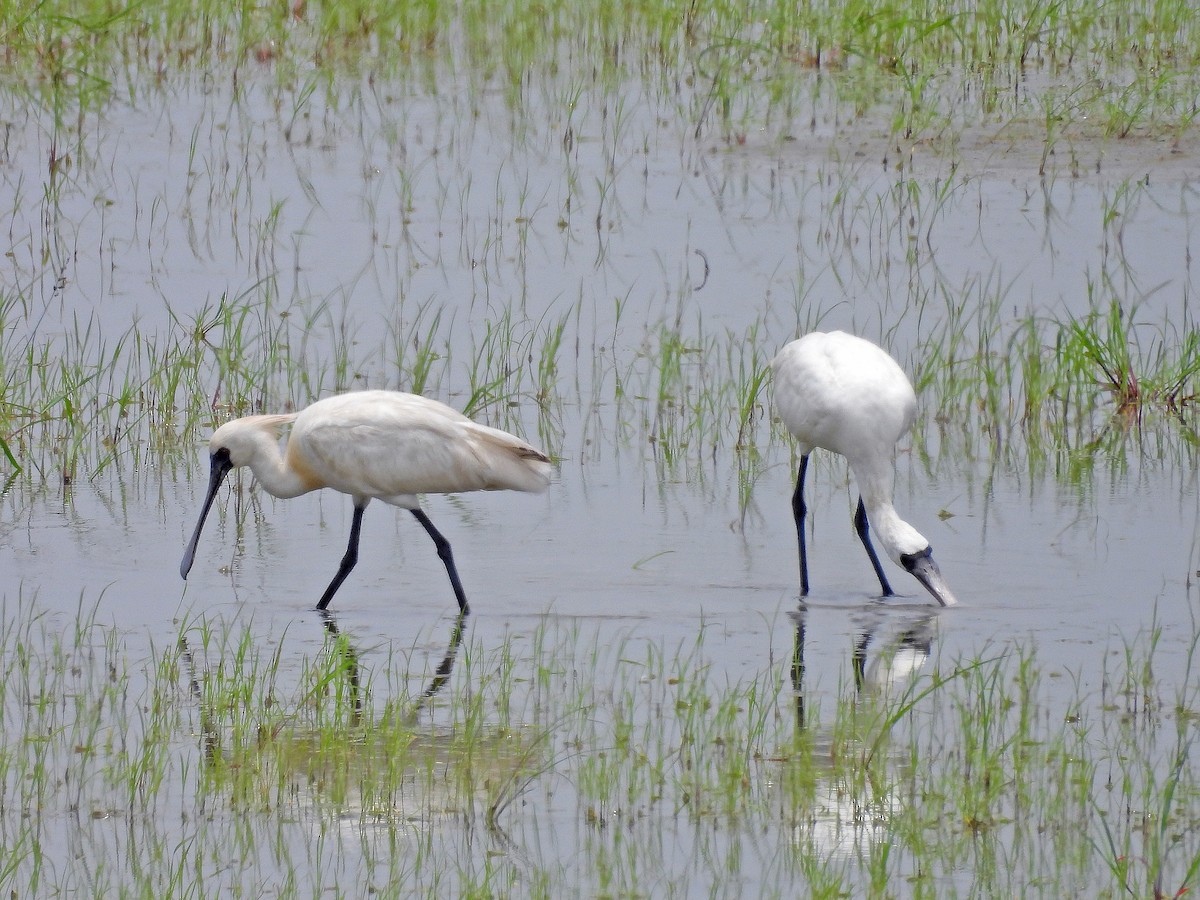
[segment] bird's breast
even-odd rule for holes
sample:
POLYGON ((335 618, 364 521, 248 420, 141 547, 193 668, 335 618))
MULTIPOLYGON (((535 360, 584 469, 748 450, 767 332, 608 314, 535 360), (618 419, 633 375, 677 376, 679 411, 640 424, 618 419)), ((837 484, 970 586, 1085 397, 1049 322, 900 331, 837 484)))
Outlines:
POLYGON ((304 453, 297 442, 289 439, 285 452, 285 466, 300 483, 303 488, 303 492, 309 492, 325 487, 327 483, 320 470, 322 467, 314 462, 308 454, 304 453))

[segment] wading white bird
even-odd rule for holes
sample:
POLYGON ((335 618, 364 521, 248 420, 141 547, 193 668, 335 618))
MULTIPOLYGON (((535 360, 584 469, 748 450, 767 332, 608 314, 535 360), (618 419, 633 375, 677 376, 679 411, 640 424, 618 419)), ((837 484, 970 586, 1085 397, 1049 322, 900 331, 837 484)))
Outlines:
POLYGON ((231 469, 247 465, 267 492, 284 500, 326 487, 352 496, 354 508, 348 547, 335 575, 316 606, 323 610, 356 564, 363 512, 373 498, 410 511, 431 537, 447 571, 461 611, 469 610, 449 544, 420 508, 417 494, 491 490, 544 491, 549 484, 552 468, 548 456, 509 433, 477 423, 440 402, 409 393, 375 390, 336 395, 314 403, 298 413, 246 416, 220 426, 210 438, 210 481, 197 526, 182 559, 180 573, 185 580, 192 566, 201 530, 221 483, 231 469), (285 448, 278 445, 282 428, 292 425, 285 448))
POLYGON ((916 412, 916 395, 905 373, 889 355, 873 343, 842 332, 810 333, 784 346, 772 361, 774 406, 786 427, 796 437, 801 457, 792 505, 798 536, 802 596, 809 591, 804 520, 806 513, 803 492, 809 454, 817 447, 845 456, 861 491, 854 524, 876 573, 884 596, 894 595, 869 538, 869 521, 889 558, 915 576, 943 607, 957 603, 933 559, 929 542, 897 514, 893 505, 894 445, 912 427, 916 412))

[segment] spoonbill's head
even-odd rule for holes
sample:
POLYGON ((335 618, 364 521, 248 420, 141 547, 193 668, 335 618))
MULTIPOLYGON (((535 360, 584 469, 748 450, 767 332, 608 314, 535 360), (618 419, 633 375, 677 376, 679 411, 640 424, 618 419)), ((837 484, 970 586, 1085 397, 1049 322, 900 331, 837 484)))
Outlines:
POLYGON ((223 471, 222 478, 232 468, 250 465, 264 448, 275 448, 282 426, 295 419, 295 415, 254 415, 233 420, 222 425, 214 431, 209 440, 210 459, 215 467, 218 459, 222 460, 223 471))
POLYGON ((231 453, 228 447, 220 447, 210 453, 210 475, 206 495, 196 527, 183 556, 180 568, 181 577, 186 578, 192 566, 199 538, 208 514, 220 487, 226 476, 235 466, 231 459, 231 453))
POLYGON ((277 440, 281 426, 294 419, 295 415, 264 415, 246 417, 229 422, 217 428, 209 440, 210 472, 206 495, 195 530, 185 550, 180 567, 180 575, 186 579, 194 560, 197 544, 209 511, 225 478, 233 468, 250 465, 266 445, 274 445, 277 440))
POLYGON ((932 556, 932 548, 927 544, 922 550, 911 553, 901 554, 899 561, 902 567, 919 580, 922 584, 943 607, 956 605, 957 601, 941 574, 938 566, 932 556))
POLYGON ((918 580, 942 606, 954 606, 957 601, 941 574, 932 554, 932 549, 927 539, 888 509, 879 515, 876 532, 889 557, 918 580))

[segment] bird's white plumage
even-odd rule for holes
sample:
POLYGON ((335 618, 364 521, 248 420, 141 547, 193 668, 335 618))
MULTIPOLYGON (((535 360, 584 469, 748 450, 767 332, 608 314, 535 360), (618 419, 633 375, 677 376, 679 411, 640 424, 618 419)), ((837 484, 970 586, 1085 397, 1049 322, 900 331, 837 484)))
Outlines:
POLYGON ((355 510, 348 547, 337 573, 317 605, 323 610, 357 561, 362 513, 372 498, 410 510, 430 535, 444 563, 463 614, 468 608, 449 544, 419 507, 418 494, 490 490, 545 491, 553 469, 546 455, 513 435, 475 422, 445 404, 417 395, 391 391, 362 391, 322 399, 298 413, 247 416, 222 425, 210 437, 210 483, 198 522, 180 565, 181 576, 187 578, 206 517, 224 477, 232 468, 248 466, 264 489, 276 497, 289 498, 326 487, 352 496, 355 510), (290 425, 286 446, 280 449, 280 434, 290 425))
POLYGON ((230 449, 234 465, 248 465, 268 492, 284 498, 326 487, 350 495, 357 500, 376 499, 405 508, 418 508, 417 494, 495 490, 542 491, 548 486, 552 469, 544 454, 509 433, 481 425, 444 404, 419 395, 390 391, 361 391, 322 399, 296 414, 245 417, 223 425, 210 438, 210 451, 230 449), (290 422, 291 428, 283 456, 278 450, 279 431, 290 422))
POLYGON ((796 436, 803 454, 817 447, 838 453, 850 460, 881 452, 890 457, 896 441, 911 428, 916 416, 916 395, 906 375, 892 357, 869 341, 841 332, 822 333, 812 332, 784 346, 772 362, 775 407, 786 427, 796 436))
POLYGON ((292 465, 310 472, 324 486, 360 498, 375 498, 404 508, 417 508, 417 494, 494 490, 542 491, 549 485, 551 466, 543 454, 511 434, 476 423, 451 407, 418 395, 385 391, 371 391, 335 396, 311 405, 298 415, 289 438, 287 458, 292 465))
MULTIPOLYGON (((929 542, 897 514, 891 502, 895 443, 912 427, 916 414, 916 396, 908 377, 892 357, 874 343, 836 330, 828 333, 812 332, 783 346, 771 363, 773 404, 782 422, 795 437, 802 456, 806 457, 815 447, 843 455, 854 473, 867 516, 888 556, 926 582, 936 570, 931 560, 916 563, 903 561, 917 553, 928 556, 929 542)), ((948 605, 955 599, 942 584, 934 593, 941 603, 948 605)))
POLYGON ((918 552, 929 545, 927 540, 894 513, 892 502, 894 444, 912 425, 916 412, 916 397, 910 382, 895 360, 875 344, 855 336, 836 331, 828 333, 812 332, 784 346, 772 361, 774 406, 786 427, 796 438, 802 455, 818 447, 844 456, 854 472, 869 518, 887 554, 899 564, 901 555, 918 552))

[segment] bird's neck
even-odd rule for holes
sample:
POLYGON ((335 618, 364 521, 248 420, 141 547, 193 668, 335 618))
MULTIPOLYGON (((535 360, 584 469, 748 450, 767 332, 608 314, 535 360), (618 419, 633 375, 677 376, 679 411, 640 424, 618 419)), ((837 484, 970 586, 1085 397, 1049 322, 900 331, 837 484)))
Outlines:
POLYGON ((277 433, 260 432, 256 440, 256 450, 249 467, 263 489, 277 498, 288 499, 307 493, 313 489, 313 485, 287 464, 284 455, 279 446, 277 433))
MULTIPOLYGON (((894 463, 890 458, 880 459, 848 458, 860 494, 869 516, 873 513, 881 518, 895 514, 892 502, 894 483, 894 463)), ((870 522, 875 525, 873 516, 870 522)))
POLYGON ((863 501, 871 533, 875 536, 889 558, 898 563, 901 552, 902 537, 913 530, 898 515, 891 501, 871 503, 864 494, 863 501))
POLYGON ((893 504, 893 493, 894 471, 889 459, 886 465, 866 463, 855 461, 852 465, 870 528, 889 557, 899 564, 901 555, 920 551, 929 544, 924 537, 899 516, 893 504))

